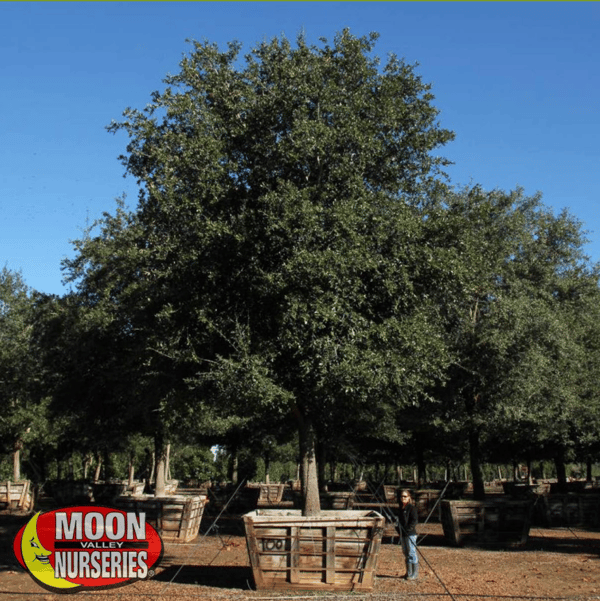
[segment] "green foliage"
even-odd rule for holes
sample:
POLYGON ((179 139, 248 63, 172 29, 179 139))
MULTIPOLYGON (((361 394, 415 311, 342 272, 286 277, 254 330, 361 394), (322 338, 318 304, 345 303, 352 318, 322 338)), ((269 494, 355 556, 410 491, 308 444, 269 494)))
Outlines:
POLYGON ((436 189, 446 161, 430 154, 454 136, 438 126, 429 86, 423 83, 412 67, 392 56, 382 68, 372 53, 377 35, 357 39, 345 30, 330 43, 310 47, 301 36, 294 47, 284 38, 255 46, 242 62, 239 44, 232 43, 224 53, 211 43, 194 43, 178 74, 166 78, 164 92, 155 92, 145 110, 127 109, 124 122, 111 124, 110 131, 125 130, 131 139, 122 163, 141 185, 137 212, 104 217, 99 235, 79 241, 77 258, 64 264, 84 303, 110 331, 114 322, 134 364, 136 391, 128 396, 139 409, 141 403, 155 418, 152 427, 175 433, 178 419, 208 429, 208 406, 239 416, 294 414, 303 426, 345 430, 360 417, 411 401, 440 375, 447 356, 437 328, 437 310, 423 293, 423 222, 419 207, 428 190, 436 189))
POLYGON ((21 455, 27 444, 49 437, 47 418, 47 400, 40 385, 38 356, 32 352, 32 338, 34 306, 34 296, 25 284, 20 274, 9 270, 5 267, 0 272, 0 452, 21 455))
POLYGON ((170 460, 171 472, 173 478, 181 481, 192 480, 200 482, 204 482, 215 478, 216 474, 214 463, 214 456, 210 449, 205 447, 188 446, 175 447, 171 451, 171 458, 170 460))
POLYGON ((0 431, 3 442, 9 446, 2 451, 12 451, 14 442, 25 435, 33 418, 30 412, 33 405, 30 398, 31 386, 34 370, 34 363, 29 353, 29 343, 31 332, 31 311, 32 303, 29 291, 19 273, 12 272, 5 267, 0 272, 0 431))
MULTIPOLYGON (((77 291, 62 298, 38 297, 33 342, 59 431, 47 437, 57 458, 78 450, 135 453, 136 436, 172 442, 181 452, 174 460, 181 473, 224 476, 228 469, 220 455, 213 467, 203 461, 207 445, 220 444, 224 453, 239 454, 241 470, 254 477, 285 461, 277 452, 300 432, 301 453, 340 463, 359 454, 373 463, 462 461, 468 446, 484 445, 480 457, 470 460, 475 472, 492 444, 501 439, 504 462, 520 456, 547 458, 558 451, 580 457, 597 454, 600 405, 596 391, 599 366, 598 272, 581 253, 584 237, 579 223, 566 212, 555 217, 535 196, 476 187, 452 190, 443 179, 446 160, 432 154, 454 137, 439 125, 431 91, 412 67, 392 56, 382 66, 374 53, 377 34, 357 38, 346 30, 313 46, 300 36, 294 44, 284 38, 262 42, 242 57, 240 44, 232 43, 223 51, 210 42, 193 42, 177 73, 168 77, 143 110, 129 109, 108 130, 126 132, 130 138, 122 164, 141 186, 137 206, 129 213, 122 199, 76 242, 76 257, 64 261, 65 273, 77 291)), ((10 409, 0 420, 1 432, 23 432, 33 411, 24 393, 33 380, 26 331, 28 304, 22 283, 4 271, 2 281, 15 308, 0 330, 0 401, 10 409)))
POLYGON ((448 196, 439 230, 433 230, 437 239, 450 243, 462 262, 454 272, 454 285, 445 304, 449 320, 448 336, 455 358, 448 374, 448 383, 439 391, 442 399, 436 424, 471 441, 471 462, 474 473, 485 455, 475 457, 479 444, 500 439, 504 451, 526 457, 552 454, 556 448, 566 449, 572 440, 573 408, 581 405, 578 379, 584 350, 578 339, 580 333, 573 310, 584 290, 598 290, 598 279, 589 270, 581 249, 584 242, 580 224, 565 211, 556 217, 542 204, 539 197, 525 197, 520 189, 510 194, 498 191, 486 193, 477 187, 448 196))

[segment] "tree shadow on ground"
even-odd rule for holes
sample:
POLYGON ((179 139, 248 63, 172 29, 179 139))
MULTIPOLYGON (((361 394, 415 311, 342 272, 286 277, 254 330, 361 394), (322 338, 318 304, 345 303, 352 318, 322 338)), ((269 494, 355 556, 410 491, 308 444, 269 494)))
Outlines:
POLYGON ((32 514, 17 512, 2 512, 0 516, 0 572, 6 570, 13 570, 16 568, 21 569, 13 551, 13 542, 20 528, 27 523, 32 514))
POLYGON ((180 584, 187 584, 228 589, 254 590, 254 582, 251 567, 222 566, 170 565, 170 566, 155 576, 152 580, 180 584))
POLYGON ((528 541, 522 550, 541 551, 545 551, 566 554, 587 554, 596 556, 600 556, 600 540, 582 536, 578 536, 577 532, 569 529, 565 529, 561 536, 551 536, 545 533, 543 529, 536 529, 535 533, 530 533, 528 541))
MULTIPOLYGON (((567 527, 550 529, 540 527, 531 529, 527 542, 521 546, 511 546, 510 544, 494 543, 485 544, 468 541, 458 548, 478 550, 482 551, 515 552, 515 553, 532 551, 539 552, 549 552, 575 555, 580 554, 596 557, 600 556, 600 540, 586 535, 591 532, 598 532, 598 528, 576 529, 567 527)), ((440 524, 431 524, 418 534, 418 547, 455 547, 452 543, 445 538, 440 524)), ((383 536, 382 544, 399 545, 400 541, 398 537, 383 536)))

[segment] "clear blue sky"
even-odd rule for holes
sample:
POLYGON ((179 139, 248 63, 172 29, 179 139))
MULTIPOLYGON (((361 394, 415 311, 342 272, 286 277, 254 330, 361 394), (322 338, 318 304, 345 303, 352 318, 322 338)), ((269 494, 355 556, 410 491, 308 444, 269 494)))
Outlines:
POLYGON ((0 2, 0 208, 0 266, 21 271, 27 285, 43 292, 63 294, 60 259, 73 254, 71 240, 79 238, 87 223, 115 207, 114 199, 125 192, 133 205, 137 190, 116 157, 126 149, 126 134, 110 135, 104 128, 127 107, 143 108, 167 72, 177 73, 179 60, 189 47, 185 39, 207 39, 222 45, 236 38, 247 48, 259 41, 283 34, 294 40, 302 29, 311 43, 349 27, 356 36, 376 31, 382 34, 375 50, 384 60, 390 51, 418 66, 422 80, 432 83, 442 126, 456 131, 456 140, 440 152, 457 163, 449 171, 455 184, 480 183, 485 189, 523 187, 529 195, 541 190, 545 203, 557 210, 568 208, 590 231, 587 252, 594 261, 600 261, 599 167, 600 113, 600 4, 595 2, 243 2, 63 2, 0 2))

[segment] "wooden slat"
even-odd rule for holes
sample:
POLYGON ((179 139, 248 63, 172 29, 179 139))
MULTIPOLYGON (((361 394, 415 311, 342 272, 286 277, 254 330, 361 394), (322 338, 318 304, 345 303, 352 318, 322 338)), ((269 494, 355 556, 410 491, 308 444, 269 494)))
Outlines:
POLYGON ((300 529, 296 526, 292 526, 290 529, 291 538, 290 553, 290 582, 297 585, 300 581, 300 536, 299 538, 300 529))
POLYGON ((374 587, 374 579, 376 568, 376 560, 379 555, 380 545, 381 547, 382 534, 378 536, 378 533, 373 533, 367 554, 366 555, 366 561, 362 577, 363 584, 367 587, 374 587))
MULTIPOLYGON (((248 521, 244 518, 247 540, 248 550, 252 565, 260 565, 260 556, 258 552, 258 547, 255 530, 252 521, 248 521)), ((264 582, 262 576, 262 570, 259 570, 258 573, 254 573, 255 582, 257 587, 264 587, 264 582)))
POLYGON ((330 584, 335 582, 336 566, 336 530, 334 526, 328 526, 326 529, 326 546, 325 550, 326 558, 326 570, 325 581, 330 584))

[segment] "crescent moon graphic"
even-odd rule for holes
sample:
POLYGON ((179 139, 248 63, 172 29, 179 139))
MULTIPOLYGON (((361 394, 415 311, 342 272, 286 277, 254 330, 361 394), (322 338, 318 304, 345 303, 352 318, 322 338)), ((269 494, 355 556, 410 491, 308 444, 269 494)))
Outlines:
POLYGON ((21 541, 21 549, 23 560, 32 576, 42 584, 47 587, 64 589, 71 588, 82 586, 62 578, 56 578, 54 574, 54 569, 50 562, 51 551, 46 550, 41 543, 37 531, 37 523, 40 511, 33 516, 24 529, 21 541))

